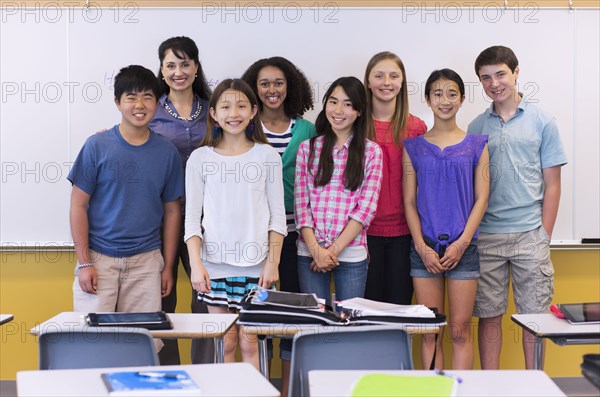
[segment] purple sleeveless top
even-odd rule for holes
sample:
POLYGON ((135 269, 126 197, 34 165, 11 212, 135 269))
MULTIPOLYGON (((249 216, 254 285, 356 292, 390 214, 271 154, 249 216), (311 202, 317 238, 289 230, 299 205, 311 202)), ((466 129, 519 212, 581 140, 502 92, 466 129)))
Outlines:
MULTIPOLYGON (((435 249, 438 253, 442 247, 446 247, 459 238, 463 231, 474 204, 474 174, 482 152, 488 139, 486 135, 473 135, 467 134, 464 140, 457 144, 449 146, 442 150, 437 146, 430 143, 422 136, 405 140, 404 145, 410 157, 417 176, 417 209, 420 217, 423 236, 435 243, 435 249)), ((472 238, 477 238, 478 230, 472 238)))

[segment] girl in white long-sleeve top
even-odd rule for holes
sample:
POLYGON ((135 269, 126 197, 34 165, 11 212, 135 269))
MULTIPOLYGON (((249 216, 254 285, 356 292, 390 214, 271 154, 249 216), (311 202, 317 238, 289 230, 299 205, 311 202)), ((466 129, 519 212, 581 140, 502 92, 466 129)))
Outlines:
MULTIPOLYGON (((188 161, 186 172, 186 196, 185 240, 190 254, 192 287, 198 292, 198 299, 205 301, 211 313, 226 313, 240 308, 239 304, 243 296, 254 287, 271 288, 278 279, 278 269, 283 239, 286 234, 286 224, 282 177, 282 165, 279 153, 268 144, 262 129, 257 110, 257 100, 252 90, 244 81, 237 79, 226 79, 216 87, 209 104, 210 119, 207 124, 207 132, 199 148, 193 152, 188 161)), ((225 337, 225 362, 235 361, 236 345, 240 346, 243 360, 258 366, 258 352, 256 338, 246 334, 235 326, 225 337)))

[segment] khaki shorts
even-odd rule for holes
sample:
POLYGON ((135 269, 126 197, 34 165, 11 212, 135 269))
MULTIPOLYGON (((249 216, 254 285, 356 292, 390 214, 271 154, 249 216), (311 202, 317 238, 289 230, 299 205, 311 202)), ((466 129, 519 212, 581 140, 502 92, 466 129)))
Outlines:
POLYGON ((473 315, 478 317, 487 318, 504 314, 507 309, 509 280, 512 276, 513 293, 517 312, 524 314, 531 314, 548 312, 554 291, 554 270, 550 257, 550 237, 541 225, 539 228, 531 231, 519 233, 484 233, 480 232, 478 242, 480 257, 480 277, 473 315))
POLYGON ((96 269, 98 279, 97 294, 90 294, 82 291, 79 284, 77 267, 73 284, 74 312, 151 312, 161 310, 161 273, 164 267, 164 261, 160 250, 156 249, 129 257, 116 258, 101 254, 90 250, 90 257, 96 269))

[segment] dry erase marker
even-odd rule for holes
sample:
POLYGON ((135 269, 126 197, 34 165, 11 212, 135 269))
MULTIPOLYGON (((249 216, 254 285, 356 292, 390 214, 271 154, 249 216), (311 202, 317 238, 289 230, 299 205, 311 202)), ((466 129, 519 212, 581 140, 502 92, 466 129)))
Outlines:
POLYGON ((143 377, 156 378, 175 379, 179 379, 184 378, 186 377, 179 374, 172 374, 160 372, 149 372, 139 371, 141 372, 137 372, 137 375, 143 377))
POLYGON ((462 383, 463 379, 460 377, 453 374, 448 373, 440 369, 435 369, 434 372, 439 375, 449 377, 455 379, 457 383, 462 383))

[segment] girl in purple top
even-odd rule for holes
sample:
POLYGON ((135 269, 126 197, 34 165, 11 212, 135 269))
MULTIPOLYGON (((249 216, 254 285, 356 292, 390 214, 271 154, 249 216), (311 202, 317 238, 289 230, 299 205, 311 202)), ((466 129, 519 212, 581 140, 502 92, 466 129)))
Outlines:
MULTIPOLYGON (((407 221, 414 243, 411 250, 411 268, 417 303, 444 310, 445 276, 448 280, 449 310, 451 314, 448 324, 453 345, 452 367, 456 369, 473 369, 473 347, 470 330, 472 312, 479 276, 479 257, 476 244, 477 229, 487 207, 490 180, 486 176, 489 159, 486 136, 468 135, 456 125, 456 115, 464 100, 464 83, 458 74, 448 68, 432 72, 425 85, 425 98, 434 115, 434 127, 424 135, 406 140, 403 156, 404 177, 403 182, 403 197, 407 221)), ((436 342, 434 335, 424 335, 422 347, 423 364, 431 362, 436 342)), ((435 368, 443 368, 442 337, 438 337, 435 368)))

